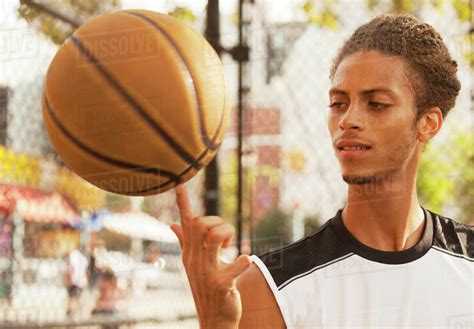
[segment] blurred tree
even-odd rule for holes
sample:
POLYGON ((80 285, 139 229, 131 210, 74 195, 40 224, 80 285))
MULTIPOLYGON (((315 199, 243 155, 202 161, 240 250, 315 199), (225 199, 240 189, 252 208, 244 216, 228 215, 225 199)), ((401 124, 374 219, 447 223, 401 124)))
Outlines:
POLYGON ((425 207, 435 212, 440 213, 444 204, 448 202, 452 202, 452 192, 454 187, 453 180, 449 178, 451 166, 447 161, 447 157, 444 152, 440 153, 438 149, 442 146, 435 147, 431 144, 426 144, 419 166, 417 181, 418 196, 421 204, 425 207))
POLYGON ((456 183, 453 189, 453 197, 456 201, 455 204, 459 207, 458 220, 465 222, 469 222, 474 220, 474 172, 473 135, 471 131, 456 130, 452 137, 451 141, 442 148, 448 150, 450 160, 452 167, 452 171, 456 177, 455 181, 456 183), (454 145, 457 147, 452 147, 454 145))
POLYGON ((309 235, 318 229, 323 223, 322 218, 318 215, 313 215, 309 216, 304 217, 304 234, 305 236, 309 235))
POLYGON ((443 214, 445 208, 451 205, 456 205, 457 209, 457 220, 461 222, 468 222, 473 220, 474 208, 473 202, 474 198, 474 162, 472 133, 471 132, 455 128, 452 136, 446 142, 436 145, 430 144, 426 145, 420 163, 417 181, 417 186, 420 203, 427 208, 435 212, 443 214))
POLYGON ((192 24, 196 21, 196 17, 192 11, 191 9, 180 6, 178 6, 173 9, 169 11, 168 10, 168 14, 186 23, 192 24))
MULTIPOLYGON (((120 10, 121 6, 120 0, 65 0, 54 3, 54 7, 51 2, 28 0, 20 0, 20 5, 18 9, 18 15, 25 20, 38 31, 43 34, 56 44, 60 45, 84 22, 95 16, 109 12, 120 10)), ((191 25, 197 18, 190 9, 181 6, 177 6, 167 12, 169 14, 191 25)))
POLYGON ((120 9, 120 4, 119 0, 105 0, 101 1, 93 0, 66 0, 59 2, 55 2, 53 8, 52 2, 25 0, 20 0, 20 5, 18 9, 19 16, 27 21, 30 25, 43 34, 56 44, 62 44, 74 31, 81 23, 97 15, 108 12, 120 9))
POLYGON ((131 238, 125 235, 114 232, 106 229, 103 229, 97 233, 97 237, 102 240, 103 240, 105 244, 105 248, 109 251, 120 251, 128 253, 131 247, 131 238))
POLYGON ((375 0, 366 0, 367 7, 371 10, 380 10, 385 12, 402 13, 414 13, 423 3, 413 0, 393 0, 389 1, 375 0))
POLYGON ((112 212, 125 212, 130 211, 132 206, 130 197, 112 193, 106 193, 104 208, 112 212))
MULTIPOLYGON (((235 214, 237 209, 237 173, 235 169, 237 165, 237 156, 233 153, 228 156, 226 156, 226 160, 222 162, 221 177, 219 188, 219 195, 224 196, 219 199, 219 203, 220 215, 223 219, 227 221, 231 221, 235 218, 235 214)), ((248 214, 248 209, 246 209, 244 214, 248 214)), ((247 203, 242 203, 245 205, 247 203)))
POLYGON ((302 9, 307 16, 310 22, 319 26, 324 27, 331 29, 335 29, 339 27, 339 19, 336 13, 333 8, 333 5, 339 1, 337 0, 317 0, 319 1, 312 0, 308 0, 302 5, 302 9))
POLYGON ((411 13, 415 14, 424 6, 431 5, 441 13, 446 10, 447 6, 452 6, 456 12, 459 20, 468 22, 470 19, 470 2, 467 0, 429 0, 425 1, 411 0, 393 0, 389 1, 379 0, 366 0, 367 7, 371 10, 383 11, 383 12, 406 13, 411 13))
MULTIPOLYGON (((454 8, 460 21, 469 22, 471 15, 471 4, 469 0, 429 0, 425 1, 411 0, 365 0, 366 5, 369 10, 380 12, 407 13, 415 14, 425 5, 430 4, 440 12, 442 12, 450 5, 454 8)), ((339 17, 334 7, 340 0, 306 0, 301 7, 311 23, 328 28, 334 29, 339 27, 339 17)))
POLYGON ((252 243, 252 252, 258 254, 280 248, 291 243, 292 235, 292 230, 291 223, 292 215, 280 209, 272 209, 262 218, 257 227, 252 243))

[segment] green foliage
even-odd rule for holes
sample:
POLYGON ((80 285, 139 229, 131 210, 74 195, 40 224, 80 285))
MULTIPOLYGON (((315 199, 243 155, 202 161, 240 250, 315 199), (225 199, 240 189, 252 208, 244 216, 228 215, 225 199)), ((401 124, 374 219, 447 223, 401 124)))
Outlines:
MULTIPOLYGON (((18 9, 18 16, 25 19, 29 24, 56 44, 60 45, 74 32, 75 28, 74 26, 55 17, 54 17, 38 8, 29 4, 30 1, 24 0, 20 0, 20 6, 18 9)), ((68 18, 72 19, 80 24, 97 15, 120 10, 120 0, 64 0, 53 5, 53 2, 37 1, 40 4, 54 10, 68 18)), ((175 17, 186 23, 192 24, 197 18, 189 8, 178 6, 168 12, 170 15, 175 17)))
MULTIPOLYGON (((20 6, 18 9, 18 15, 27 21, 30 25, 49 38, 54 43, 60 45, 74 32, 75 27, 29 4, 30 1, 20 0, 20 6)), ((101 1, 95 0, 65 0, 55 3, 48 1, 36 1, 40 4, 52 9, 65 16, 80 22, 84 22, 97 15, 117 10, 121 7, 119 0, 105 0, 101 1)))
POLYGON ((168 12, 168 14, 186 23, 194 23, 196 19, 196 17, 192 11, 188 8, 177 6, 172 10, 168 12))
POLYGON ((453 6, 457 13, 458 17, 461 21, 469 21, 471 16, 471 5, 469 1, 463 0, 453 0, 453 6))
POLYGON ((112 212, 125 212, 130 210, 131 208, 131 201, 129 197, 117 194, 111 193, 106 193, 104 208, 112 212))
POLYGON ((441 13, 450 5, 454 8, 460 21, 469 21, 470 17, 470 5, 469 0, 429 0, 425 1, 411 0, 392 0, 388 2, 381 0, 366 0, 366 4, 369 10, 376 10, 385 12, 404 13, 415 13, 419 11, 421 7, 427 4, 430 4, 441 13))
POLYGON ((291 223, 292 215, 279 209, 271 209, 261 220, 257 227, 253 240, 252 253, 258 254, 277 249, 282 247, 291 243, 292 235, 292 230, 291 223))
POLYGON ((331 7, 338 1, 334 0, 319 0, 317 1, 307 0, 301 8, 307 16, 309 21, 314 24, 319 26, 324 27, 331 29, 337 29, 339 26, 339 19, 336 13, 331 7))
POLYGON ((108 250, 117 251, 128 252, 131 247, 131 238, 125 235, 104 229, 97 233, 97 237, 102 240, 103 240, 105 244, 105 248, 108 250))
POLYGON ((313 216, 308 216, 304 218, 304 235, 306 236, 312 233, 316 230, 322 225, 322 221, 320 216, 316 215, 311 215, 313 216))
MULTIPOLYGON (((226 158, 226 160, 222 162, 221 173, 219 184, 219 202, 220 202, 219 206, 221 213, 221 217, 225 220, 229 220, 234 219, 237 209, 237 164, 237 158, 234 153, 226 158)), ((245 202, 243 206, 247 206, 245 202)))
MULTIPOLYGON (((467 0, 429 0, 425 1, 411 0, 393 0, 389 1, 379 0, 365 0, 367 8, 372 11, 382 12, 403 13, 409 13, 416 14, 426 3, 430 4, 441 13, 445 10, 447 6, 452 6, 455 10, 460 21, 469 21, 470 17, 470 2, 467 0)), ((306 0, 301 7, 310 22, 319 26, 333 29, 337 29, 339 26, 339 17, 333 6, 340 0, 306 0)))
POLYGON ((454 129, 454 133, 450 139, 439 145, 429 144, 425 146, 425 150, 421 159, 418 173, 417 186, 420 203, 429 209, 439 213, 443 213, 443 208, 450 205, 454 205, 459 208, 457 221, 468 222, 473 219, 474 207, 472 200, 474 200, 474 175, 473 171, 474 163, 472 133, 458 129, 454 129))
POLYGON ((454 196, 457 205, 460 209, 460 219, 468 222, 474 220, 474 170, 473 137, 472 132, 458 131, 453 137, 451 154, 453 163, 456 169, 457 175, 456 184, 454 190, 454 196))
POLYGON ((451 193, 454 187, 453 181, 447 178, 450 172, 451 166, 437 148, 431 144, 425 145, 425 147, 419 167, 417 182, 417 186, 420 203, 434 212, 440 213, 444 204, 447 202, 451 203, 453 201, 451 193))
POLYGON ((465 21, 466 22, 470 20, 470 4, 468 0, 431 0, 432 3, 435 8, 441 13, 443 12, 448 5, 452 5, 457 14, 459 20, 461 21, 465 21))

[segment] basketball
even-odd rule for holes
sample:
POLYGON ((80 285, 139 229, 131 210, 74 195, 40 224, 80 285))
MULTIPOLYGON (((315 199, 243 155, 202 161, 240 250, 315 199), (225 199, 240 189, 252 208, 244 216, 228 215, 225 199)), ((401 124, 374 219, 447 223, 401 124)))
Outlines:
POLYGON ((230 116, 230 105, 222 65, 218 56, 209 43, 198 33, 174 17, 146 10, 125 10, 98 16, 85 23, 59 48, 47 71, 42 98, 43 117, 48 135, 55 150, 67 166, 78 175, 99 188, 114 193, 133 196, 162 193, 190 179, 214 158, 223 139, 230 116))

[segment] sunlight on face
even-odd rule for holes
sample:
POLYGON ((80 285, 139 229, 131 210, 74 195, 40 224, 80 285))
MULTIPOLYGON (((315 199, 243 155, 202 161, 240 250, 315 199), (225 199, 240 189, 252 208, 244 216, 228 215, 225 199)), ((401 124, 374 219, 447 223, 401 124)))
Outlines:
POLYGON ((403 60, 394 56, 390 56, 374 51, 356 53, 348 56, 341 62, 335 74, 329 94, 330 105, 328 119, 328 128, 332 138, 333 146, 340 163, 343 174, 343 179, 350 184, 364 184, 381 180, 394 173, 403 171, 409 161, 413 156, 416 143, 414 93, 407 76, 406 66, 403 60), (361 150, 347 149, 347 147, 365 145, 368 149, 361 150), (341 141, 346 148, 341 150, 341 141))

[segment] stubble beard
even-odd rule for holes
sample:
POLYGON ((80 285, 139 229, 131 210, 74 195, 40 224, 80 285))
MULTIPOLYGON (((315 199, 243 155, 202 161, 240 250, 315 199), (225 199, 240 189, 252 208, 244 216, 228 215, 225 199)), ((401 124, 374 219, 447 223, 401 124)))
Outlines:
POLYGON ((373 184, 392 179, 404 166, 413 151, 416 138, 416 127, 413 125, 411 130, 399 138, 399 143, 397 144, 392 152, 388 152, 387 159, 387 169, 383 169, 370 173, 364 174, 342 175, 343 180, 350 185, 360 185, 373 184))

